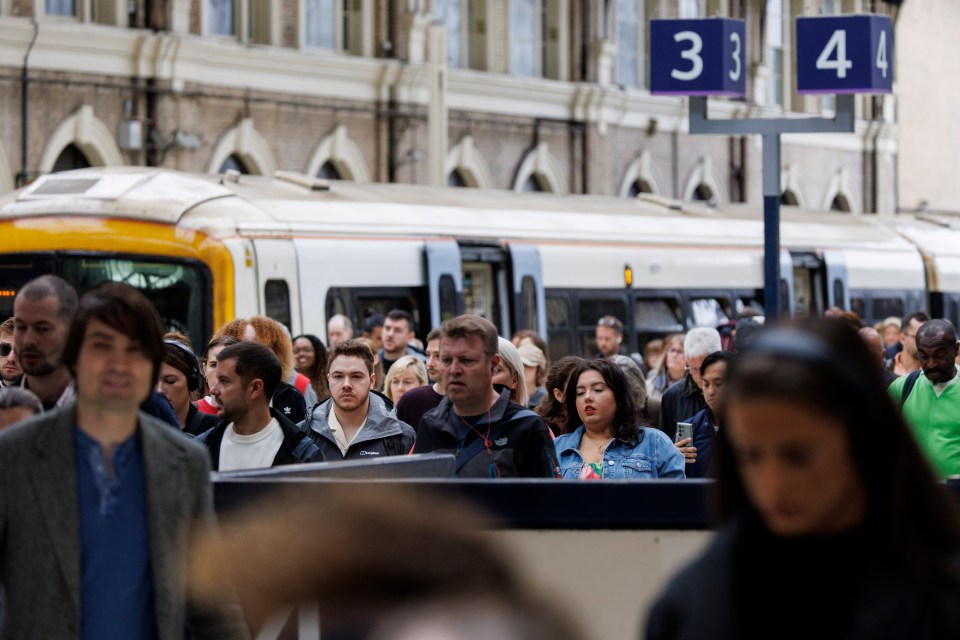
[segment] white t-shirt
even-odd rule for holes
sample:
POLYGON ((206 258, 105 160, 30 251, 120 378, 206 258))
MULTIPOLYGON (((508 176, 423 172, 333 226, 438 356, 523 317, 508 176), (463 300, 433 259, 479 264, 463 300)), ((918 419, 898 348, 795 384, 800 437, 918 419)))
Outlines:
POLYGON ((273 418, 265 428, 252 435, 240 435, 235 432, 233 423, 229 424, 222 440, 219 459, 219 471, 225 471, 271 467, 278 451, 283 441, 283 433, 277 420, 273 418))

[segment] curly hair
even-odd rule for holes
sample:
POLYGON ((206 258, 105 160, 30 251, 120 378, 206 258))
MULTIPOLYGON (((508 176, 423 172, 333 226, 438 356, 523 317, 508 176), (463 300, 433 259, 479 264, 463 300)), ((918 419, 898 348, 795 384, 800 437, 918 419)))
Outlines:
POLYGON ((248 318, 237 318, 223 326, 214 334, 214 339, 226 335, 232 336, 238 340, 244 340, 247 326, 252 327, 255 333, 256 341, 271 349, 279 360, 282 370, 282 379, 287 380, 293 373, 292 341, 288 332, 282 324, 270 318, 263 316, 252 316, 248 318))

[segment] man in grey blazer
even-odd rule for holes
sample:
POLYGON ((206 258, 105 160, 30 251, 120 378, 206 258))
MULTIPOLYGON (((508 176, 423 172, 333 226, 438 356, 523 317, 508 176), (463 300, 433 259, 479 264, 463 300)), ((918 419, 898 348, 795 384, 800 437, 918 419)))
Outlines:
POLYGON ((4 590, 2 638, 150 638, 182 640, 186 624, 197 638, 233 638, 247 635, 237 609, 221 603, 190 604, 181 585, 180 564, 191 528, 213 525, 208 456, 204 450, 167 425, 137 411, 155 384, 163 357, 162 326, 156 311, 143 294, 125 285, 106 282, 84 295, 68 336, 63 358, 76 380, 76 402, 63 408, 28 420, 0 433, 0 576, 4 590))

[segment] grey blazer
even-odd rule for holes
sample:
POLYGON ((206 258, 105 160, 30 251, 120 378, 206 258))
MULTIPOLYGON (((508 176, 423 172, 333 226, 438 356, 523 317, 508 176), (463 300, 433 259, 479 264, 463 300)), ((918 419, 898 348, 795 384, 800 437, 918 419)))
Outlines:
MULTIPOLYGON (((0 576, 4 591, 2 638, 78 638, 80 619, 80 548, 73 432, 75 407, 72 403, 62 409, 38 416, 0 432, 0 576)), ((139 428, 145 468, 150 544, 159 640, 183 640, 186 618, 196 637, 232 638, 245 635, 237 608, 216 611, 187 610, 178 568, 192 524, 213 524, 212 499, 207 451, 154 418, 140 412, 139 428)))

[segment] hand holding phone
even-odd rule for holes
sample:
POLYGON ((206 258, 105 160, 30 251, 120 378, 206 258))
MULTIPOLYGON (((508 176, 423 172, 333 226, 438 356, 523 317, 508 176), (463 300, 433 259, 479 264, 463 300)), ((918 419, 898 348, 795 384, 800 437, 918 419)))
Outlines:
POLYGON ((693 430, 693 424, 686 422, 678 422, 675 445, 680 452, 684 455, 686 464, 691 464, 696 461, 696 447, 692 446, 693 430))

